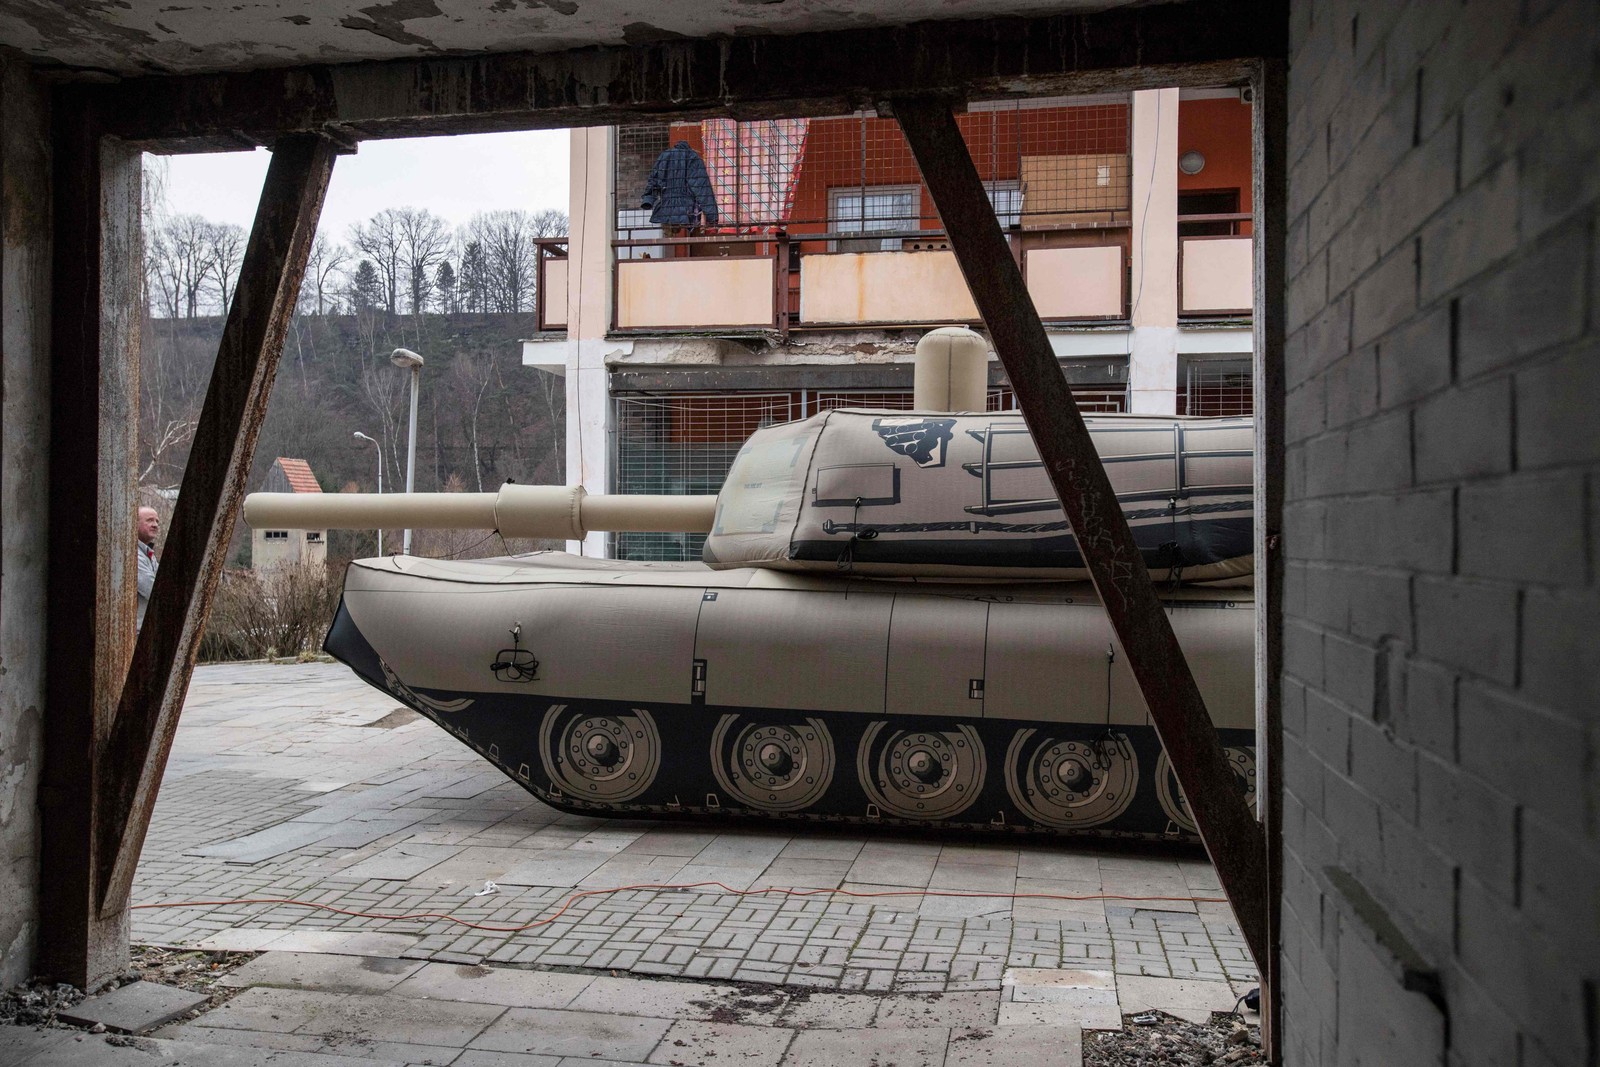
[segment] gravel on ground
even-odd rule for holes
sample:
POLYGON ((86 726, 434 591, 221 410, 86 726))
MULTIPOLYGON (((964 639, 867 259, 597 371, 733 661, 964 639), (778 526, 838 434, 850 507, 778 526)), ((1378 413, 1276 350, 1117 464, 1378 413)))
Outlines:
POLYGON ((1124 1016, 1124 1029, 1086 1035, 1084 1050, 1084 1067, 1228 1067, 1264 1064, 1268 1061, 1261 1046, 1259 1026, 1245 1024, 1238 1015, 1214 1013, 1207 1024, 1189 1023, 1161 1013, 1153 1012, 1136 1016, 1124 1016))

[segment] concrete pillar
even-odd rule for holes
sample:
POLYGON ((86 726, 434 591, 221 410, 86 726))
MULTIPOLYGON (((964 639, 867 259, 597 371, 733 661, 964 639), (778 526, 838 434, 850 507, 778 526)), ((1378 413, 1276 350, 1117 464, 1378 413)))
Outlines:
POLYGON ((1178 324, 1177 267, 1177 156, 1179 89, 1134 91, 1132 105, 1131 201, 1132 231, 1129 402, 1130 411, 1168 414, 1176 411, 1178 324))
POLYGON ((138 420, 139 328, 143 312, 140 228, 141 152, 124 140, 99 135, 97 114, 82 95, 58 86, 49 103, 54 113, 51 169, 50 394, 46 657, 43 773, 38 791, 41 823, 39 972, 90 989, 127 967, 128 911, 101 909, 100 891, 110 859, 99 845, 112 830, 101 785, 108 763, 124 755, 108 743, 135 642, 135 565, 127 529, 135 510, 134 478, 138 420))
MULTIPOLYGON (((567 484, 583 486, 589 493, 606 493, 610 488, 608 432, 611 420, 605 362, 612 303, 613 164, 615 139, 612 127, 591 127, 571 130, 571 180, 569 210, 569 275, 567 297, 566 442, 567 484)), ((568 551, 604 556, 606 535, 592 532, 584 541, 568 541, 568 551)))
POLYGON ((50 170, 48 88, 36 80, 28 63, 0 54, 0 174, 4 175, 4 211, 7 223, 0 237, 0 403, 4 441, 0 448, 0 592, 0 784, 0 987, 9 987, 35 975, 40 936, 38 911, 40 839, 37 801, 43 760, 48 532, 45 522, 51 488, 48 472, 50 374, 50 170))

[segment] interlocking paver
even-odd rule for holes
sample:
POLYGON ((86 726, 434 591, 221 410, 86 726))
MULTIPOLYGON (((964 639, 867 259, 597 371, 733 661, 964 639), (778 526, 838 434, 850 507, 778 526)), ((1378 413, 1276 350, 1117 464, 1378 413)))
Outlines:
POLYGON ((1106 892, 1138 896, 1215 895, 1215 872, 1191 851, 1168 858, 1069 842, 952 842, 690 826, 664 827, 567 815, 542 806, 443 732, 422 721, 380 732, 363 727, 394 710, 394 701, 354 680, 341 666, 205 666, 196 673, 135 887, 139 901, 289 897, 377 915, 348 915, 288 905, 209 905, 135 913, 135 939, 236 949, 285 948, 439 961, 557 965, 655 975, 717 975, 827 989, 998 990, 1004 968, 1094 966, 1127 974, 1210 981, 1255 979, 1245 944, 1225 905, 1179 901, 1063 900, 1106 892), (518 931, 471 930, 431 916, 392 921, 396 914, 441 913, 489 926, 515 927, 551 916, 576 889, 718 881, 733 889, 829 887, 906 896, 733 896, 721 888, 631 890, 574 901, 561 919, 518 931), (501 883, 498 891, 478 896, 488 880, 501 883))

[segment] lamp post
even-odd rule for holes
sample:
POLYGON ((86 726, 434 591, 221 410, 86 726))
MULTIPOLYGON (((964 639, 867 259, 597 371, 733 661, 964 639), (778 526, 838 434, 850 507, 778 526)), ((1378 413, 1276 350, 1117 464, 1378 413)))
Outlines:
MULTIPOLYGON (((373 444, 377 450, 377 492, 380 496, 383 491, 383 467, 381 449, 381 444, 375 439, 359 431, 355 431, 353 437, 373 444)), ((380 528, 376 531, 377 541, 377 556, 382 557, 382 550, 383 532, 380 528)))
MULTIPOLYGON (((424 363, 423 357, 417 353, 403 348, 396 348, 391 355, 391 362, 398 367, 411 370, 410 406, 408 438, 408 452, 406 472, 406 491, 409 495, 414 490, 414 480, 419 383, 420 379, 420 370, 424 363)), ((402 552, 409 555, 411 550, 411 537, 412 531, 409 527, 404 530, 402 552)))

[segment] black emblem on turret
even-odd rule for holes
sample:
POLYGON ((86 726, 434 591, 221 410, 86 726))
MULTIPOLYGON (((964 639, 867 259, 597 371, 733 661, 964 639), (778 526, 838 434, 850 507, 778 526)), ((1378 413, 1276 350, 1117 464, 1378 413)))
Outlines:
POLYGON ((914 417, 890 417, 873 419, 872 428, 892 451, 910 458, 921 468, 943 467, 955 423, 955 419, 914 417))

